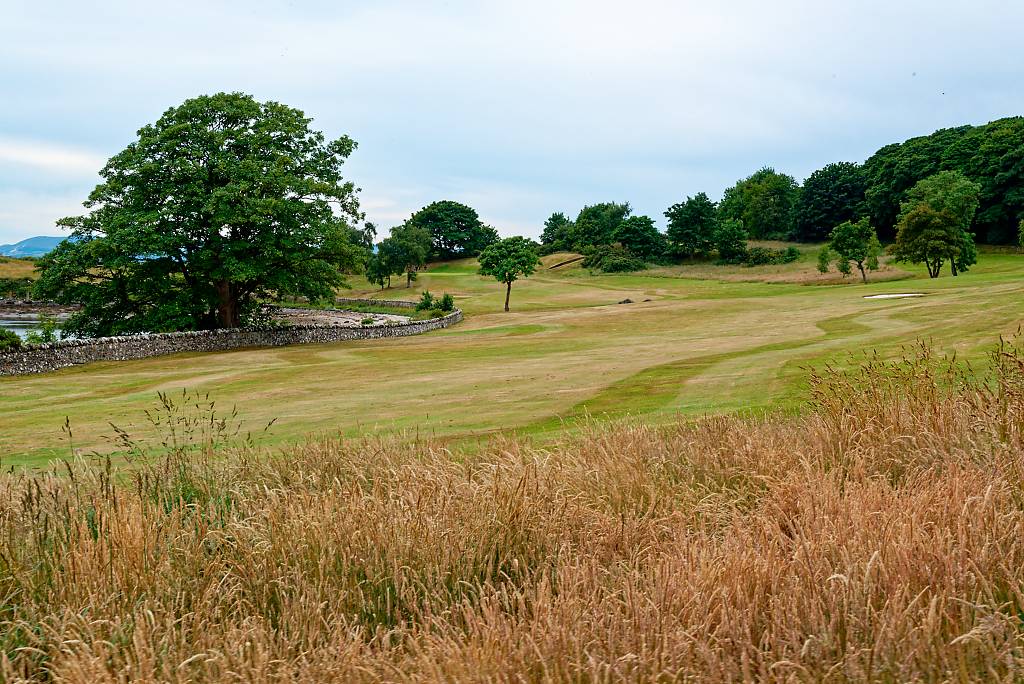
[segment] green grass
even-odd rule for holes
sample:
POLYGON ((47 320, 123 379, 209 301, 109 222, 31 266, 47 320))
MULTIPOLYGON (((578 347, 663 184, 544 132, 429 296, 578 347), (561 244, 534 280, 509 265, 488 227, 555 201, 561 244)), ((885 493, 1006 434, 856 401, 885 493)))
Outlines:
MULTIPOLYGON (((185 354, 124 363, 98 363, 44 375, 0 378, 0 450, 4 464, 38 464, 70 452, 59 427, 70 417, 77 450, 106 450, 112 423, 140 435, 147 432, 144 411, 155 403, 156 391, 189 388, 209 392, 224 408, 236 404, 249 429, 258 430, 275 417, 270 441, 296 442, 311 433, 344 434, 411 431, 463 440, 497 431, 519 431, 544 439, 585 419, 641 414, 651 422, 667 421, 677 415, 798 409, 806 394, 807 368, 869 348, 891 355, 918 338, 930 338, 941 349, 979 360, 1001 335, 1014 334, 1024 317, 1024 255, 985 252, 970 273, 929 281, 920 269, 900 267, 898 282, 828 284, 817 279, 812 256, 793 264, 754 269, 689 265, 634 274, 594 275, 579 267, 540 271, 512 287, 512 312, 502 313, 504 288, 493 279, 477 276, 471 260, 438 265, 422 273, 412 289, 399 284, 383 292, 356 278, 344 295, 416 300, 424 288, 438 296, 449 291, 467 316, 459 326, 416 337, 203 354, 185 354), (929 296, 902 300, 864 300, 863 295, 907 291, 929 296)), ((555 264, 564 254, 545 259, 555 264)))

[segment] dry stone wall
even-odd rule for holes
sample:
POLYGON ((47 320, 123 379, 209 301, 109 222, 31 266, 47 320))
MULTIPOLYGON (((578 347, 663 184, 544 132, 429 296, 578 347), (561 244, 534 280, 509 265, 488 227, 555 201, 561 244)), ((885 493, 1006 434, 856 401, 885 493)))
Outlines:
MULTIPOLYGON (((177 353, 219 351, 255 347, 265 347, 411 336, 447 327, 463 320, 462 312, 457 309, 450 314, 431 320, 400 322, 362 327, 311 325, 261 329, 233 329, 136 335, 79 340, 64 340, 49 344, 29 345, 17 351, 0 352, 0 376, 39 373, 96 361, 123 361, 177 353)), ((338 304, 353 303, 407 307, 408 302, 373 300, 343 300, 338 304)))

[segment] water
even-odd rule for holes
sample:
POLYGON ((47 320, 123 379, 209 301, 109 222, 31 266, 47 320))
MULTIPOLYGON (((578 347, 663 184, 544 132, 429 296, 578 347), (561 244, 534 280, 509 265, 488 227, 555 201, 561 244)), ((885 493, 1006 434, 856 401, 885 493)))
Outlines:
MULTIPOLYGON (((15 318, 8 315, 0 314, 0 329, 6 329, 11 330, 24 340, 30 332, 38 329, 39 317, 32 315, 23 315, 15 318)), ((59 339, 61 337, 59 329, 57 333, 59 339)))

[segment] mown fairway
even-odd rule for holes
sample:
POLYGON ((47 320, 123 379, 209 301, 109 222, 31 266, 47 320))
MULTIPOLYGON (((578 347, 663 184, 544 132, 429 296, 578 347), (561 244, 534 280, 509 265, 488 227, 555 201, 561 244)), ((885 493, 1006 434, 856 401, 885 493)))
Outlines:
MULTIPOLYGON (((638 414, 657 422, 677 415, 796 408, 806 395, 806 367, 868 348, 888 354, 918 338, 930 338, 937 347, 971 359, 983 356, 1004 335, 1015 333, 1024 317, 1024 255, 984 253, 970 274, 930 280, 915 271, 912 279, 880 281, 901 275, 891 270, 869 285, 816 285, 811 253, 800 264, 754 269, 675 268, 641 274, 592 276, 579 268, 544 270, 513 287, 511 314, 502 313, 503 286, 476 275, 474 262, 450 262, 423 273, 412 291, 400 279, 382 296, 414 298, 421 288, 453 294, 467 315, 465 323, 438 333, 396 340, 181 355, 124 363, 100 363, 45 375, 0 379, 0 451, 6 464, 37 464, 69 454, 68 440, 60 428, 70 418, 75 450, 109 450, 110 422, 137 436, 148 434, 144 411, 154 405, 157 391, 179 392, 183 387, 208 393, 224 408, 236 405, 247 429, 255 431, 277 418, 266 439, 277 442, 298 441, 309 433, 346 434, 402 430, 463 439, 501 430, 517 430, 541 438, 583 418, 638 414), (864 300, 866 294, 921 291, 926 297, 898 300, 864 300)), ((373 291, 357 284, 356 295, 373 291)))

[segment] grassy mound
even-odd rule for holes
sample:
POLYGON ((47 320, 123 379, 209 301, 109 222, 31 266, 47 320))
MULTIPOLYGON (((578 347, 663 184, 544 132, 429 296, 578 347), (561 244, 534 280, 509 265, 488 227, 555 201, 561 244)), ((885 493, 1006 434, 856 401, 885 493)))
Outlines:
POLYGON ((428 441, 320 439, 289 450, 264 451, 238 439, 234 423, 197 397, 167 398, 152 417, 166 433, 161 443, 139 444, 124 435, 122 447, 140 459, 127 474, 83 462, 45 475, 7 475, 0 483, 0 586, 5 599, 0 634, 2 676, 67 681, 111 681, 120 677, 167 681, 470 681, 510 679, 571 681, 710 680, 878 681, 1014 679, 1024 675, 1024 534, 1024 361, 1016 348, 1002 347, 987 372, 969 372, 922 349, 895 363, 871 360, 812 378, 813 403, 802 417, 754 421, 723 417, 654 428, 638 423, 597 426, 543 448, 504 436, 460 454, 428 441))

